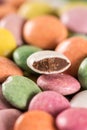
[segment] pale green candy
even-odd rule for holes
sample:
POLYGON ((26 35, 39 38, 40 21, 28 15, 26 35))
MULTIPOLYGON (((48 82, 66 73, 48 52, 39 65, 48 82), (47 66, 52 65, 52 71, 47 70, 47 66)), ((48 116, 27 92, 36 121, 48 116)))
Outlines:
POLYGON ((27 19, 31 19, 41 15, 48 14, 52 14, 56 15, 56 10, 54 10, 54 8, 49 5, 45 3, 37 3, 39 2, 35 3, 37 2, 29 3, 31 2, 27 2, 23 4, 22 4, 19 9, 18 12, 19 15, 27 19))
POLYGON ((26 109, 29 102, 33 96, 40 92, 41 92, 40 88, 31 80, 23 76, 10 76, 2 85, 2 91, 4 96, 9 103, 15 107, 20 109, 24 109, 22 110, 26 109))
POLYGON ((35 52, 43 50, 41 49, 38 47, 37 47, 30 45, 31 46, 27 45, 23 45, 25 46, 21 46, 18 48, 13 52, 13 58, 16 64, 24 70, 30 72, 32 72, 30 69, 27 65, 26 61, 29 56, 35 52))

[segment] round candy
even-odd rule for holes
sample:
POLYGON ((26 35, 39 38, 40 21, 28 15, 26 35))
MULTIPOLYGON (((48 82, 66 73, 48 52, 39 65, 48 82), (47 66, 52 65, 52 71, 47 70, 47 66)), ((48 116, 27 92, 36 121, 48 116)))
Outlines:
POLYGON ((6 80, 9 76, 14 75, 21 75, 19 76, 23 75, 23 73, 21 69, 12 61, 9 59, 5 57, 1 57, 0 55, 0 82, 2 82, 6 80))
POLYGON ((29 44, 34 45, 43 49, 54 49, 58 43, 66 38, 68 34, 67 29, 65 27, 60 21, 57 17, 52 16, 48 15, 43 15, 45 16, 40 16, 26 22, 23 29, 23 36, 25 41, 29 44))
POLYGON ((44 90, 52 90, 62 94, 63 95, 69 95, 74 93, 78 91, 79 91, 80 87, 80 83, 73 77, 71 75, 60 73, 61 74, 46 75, 41 75, 37 80, 38 87, 39 86, 44 90))
POLYGON ((69 38, 66 40, 65 40, 58 45, 57 46, 55 50, 58 52, 63 54, 67 57, 69 57, 67 58, 71 61, 71 65, 67 71, 67 73, 71 75, 76 76, 78 75, 78 72, 79 66, 82 61, 87 55, 87 40, 84 38, 79 36, 76 36, 69 38))
POLYGON ((55 125, 55 121, 53 117, 49 114, 45 112, 41 111, 31 111, 27 112, 21 115, 16 121, 14 128, 14 130, 57 130, 56 126, 55 125))
POLYGON ((64 111, 61 113, 59 113, 61 114, 57 116, 56 120, 56 124, 59 130, 86 130, 87 126, 87 109, 85 108, 72 108, 68 109, 64 111))
POLYGON ((33 97, 29 105, 29 111, 32 110, 41 110, 45 111, 49 113, 53 116, 55 116, 64 110, 70 107, 70 103, 69 102, 65 97, 60 94, 53 91, 44 91, 46 92, 42 92, 33 97))
POLYGON ((87 89, 87 57, 83 60, 82 61, 79 67, 78 72, 78 78, 81 85, 84 89, 87 89))
POLYGON ((71 99, 70 103, 72 107, 78 107, 83 108, 87 108, 87 100, 86 102, 87 96, 87 90, 83 91, 82 91, 78 93, 71 99))
POLYGON ((86 8, 82 7, 78 7, 71 9, 66 12, 61 16, 61 20, 68 29, 74 32, 79 33, 87 34, 87 27, 86 29, 87 25, 87 16, 86 18, 87 14, 87 6, 86 8))
POLYGON ((39 88, 33 81, 26 77, 22 76, 10 76, 2 85, 3 88, 2 89, 3 94, 7 101, 14 106, 20 109, 24 109, 24 110, 26 109, 29 102, 33 96, 41 91, 39 88))
POLYGON ((15 109, 6 109, 4 110, 0 110, 0 130, 13 130, 15 122, 17 119, 21 114, 21 112, 15 109))
POLYGON ((5 17, 1 20, 0 25, 1 27, 5 28, 11 32, 15 38, 17 46, 18 45, 19 46, 23 44, 22 33, 22 31, 25 20, 15 13, 11 13, 13 14, 10 14, 5 17))
POLYGON ((35 52, 42 50, 41 49, 37 47, 28 45, 23 45, 25 46, 22 46, 16 49, 13 53, 13 58, 17 65, 22 68, 22 69, 26 71, 31 72, 31 71, 27 65, 27 58, 32 54, 35 52))
POLYGON ((14 50, 16 47, 16 42, 13 36, 10 31, 6 30, 8 29, 0 28, 0 56, 7 56, 11 55, 11 54, 14 50))
POLYGON ((55 10, 48 4, 44 3, 34 2, 29 3, 31 2, 25 2, 25 3, 21 5, 18 11, 18 14, 23 17, 27 19, 31 19, 41 15, 48 14, 56 14, 55 10))

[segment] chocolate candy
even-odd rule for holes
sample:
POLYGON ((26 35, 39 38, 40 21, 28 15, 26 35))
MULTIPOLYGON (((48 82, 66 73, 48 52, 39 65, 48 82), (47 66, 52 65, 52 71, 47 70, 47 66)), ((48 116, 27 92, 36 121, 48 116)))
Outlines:
POLYGON ((50 130, 57 130, 56 126, 55 125, 55 121, 53 117, 49 114, 45 112, 41 111, 29 111, 31 112, 27 112, 21 115, 17 120, 14 127, 14 130, 35 130, 33 129, 38 130, 47 130, 45 129, 50 130))
POLYGON ((59 115, 58 115, 56 120, 56 124, 59 130, 86 130, 87 126, 87 109, 85 108, 72 108, 68 109, 63 112, 59 115))
POLYGON ((23 44, 22 33, 23 23, 24 25, 25 20, 26 19, 24 19, 15 13, 11 13, 13 14, 10 14, 3 18, 0 23, 0 26, 7 29, 8 30, 12 33, 16 41, 17 46, 19 46, 23 44))
POLYGON ((60 21, 57 17, 52 16, 48 15, 43 15, 45 16, 39 16, 33 19, 26 22, 23 29, 23 36, 25 41, 29 44, 34 45, 43 49, 54 49, 56 46, 58 41, 59 44, 59 42, 64 40, 67 37, 68 33, 66 28, 65 27, 60 21))
POLYGON ((29 111, 32 110, 40 110, 45 111, 49 113, 54 116, 58 115, 59 113, 66 109, 70 107, 70 103, 69 102, 65 97, 60 94, 53 91, 44 91, 46 92, 42 92, 33 97, 29 105, 29 111))
POLYGON ((7 109, 3 110, 0 110, 0 130, 13 130, 14 126, 14 124, 17 119, 21 114, 21 112, 16 109, 7 109))
POLYGON ((27 107, 27 105, 32 97, 41 91, 37 85, 31 80, 30 79, 23 76, 10 76, 2 85, 3 88, 2 89, 3 94, 7 101, 15 107, 20 109, 25 110, 27 107))
POLYGON ((74 107, 87 108, 87 100, 86 102, 87 96, 87 90, 83 90, 85 91, 82 91, 78 93, 73 97, 72 98, 70 102, 71 106, 74 107))
POLYGON ((80 87, 80 83, 73 77, 70 75, 61 73, 59 74, 45 75, 41 75, 37 80, 38 87, 39 86, 44 90, 52 90, 62 94, 63 95, 69 95, 74 93, 78 91, 79 91, 80 87))

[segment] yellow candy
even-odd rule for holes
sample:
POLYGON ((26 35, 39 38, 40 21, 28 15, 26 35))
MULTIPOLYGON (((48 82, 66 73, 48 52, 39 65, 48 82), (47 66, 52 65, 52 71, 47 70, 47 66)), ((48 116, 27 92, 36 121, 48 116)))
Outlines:
POLYGON ((17 47, 16 42, 12 34, 10 34, 12 33, 7 30, 3 28, 0 28, 0 56, 9 56, 16 47, 16 45, 17 47))

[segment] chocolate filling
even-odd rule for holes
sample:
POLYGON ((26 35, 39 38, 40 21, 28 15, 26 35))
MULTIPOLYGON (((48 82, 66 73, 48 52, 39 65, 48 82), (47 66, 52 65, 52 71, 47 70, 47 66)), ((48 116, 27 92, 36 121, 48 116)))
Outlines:
POLYGON ((33 66, 34 68, 41 71, 48 72, 57 71, 62 69, 68 65, 69 64, 66 60, 61 58, 54 57, 52 58, 45 58, 41 60, 37 61, 34 61, 33 66))

